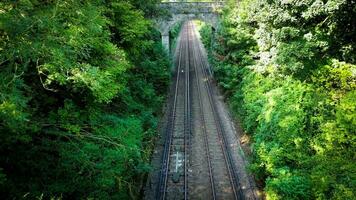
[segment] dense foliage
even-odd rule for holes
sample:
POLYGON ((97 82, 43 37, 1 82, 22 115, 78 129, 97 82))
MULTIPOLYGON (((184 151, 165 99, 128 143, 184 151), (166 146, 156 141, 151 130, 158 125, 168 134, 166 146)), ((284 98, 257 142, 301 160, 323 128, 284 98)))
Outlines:
POLYGON ((229 8, 223 13, 221 26, 218 30, 214 44, 211 47, 211 29, 204 27, 201 31, 205 44, 210 50, 210 55, 214 68, 214 72, 221 86, 225 90, 233 109, 242 120, 246 132, 252 136, 253 158, 251 168, 259 180, 263 180, 267 199, 355 199, 356 193, 356 57, 356 26, 355 22, 356 4, 354 0, 307 0, 297 1, 244 0, 231 2, 229 8))
POLYGON ((170 32, 170 39, 171 41, 170 46, 171 44, 170 50, 171 50, 173 54, 176 48, 177 42, 179 35, 181 29, 183 24, 184 23, 180 22, 173 26, 170 32))
POLYGON ((0 164, 0 199, 28 199, 56 197, 66 199, 127 199, 137 197, 145 173, 149 170, 148 161, 158 116, 169 79, 168 60, 160 44, 160 36, 145 17, 154 14, 156 0, 127 1, 115 0, 55 0, 51 1, 35 0, 1 0, 0 5, 0 164))

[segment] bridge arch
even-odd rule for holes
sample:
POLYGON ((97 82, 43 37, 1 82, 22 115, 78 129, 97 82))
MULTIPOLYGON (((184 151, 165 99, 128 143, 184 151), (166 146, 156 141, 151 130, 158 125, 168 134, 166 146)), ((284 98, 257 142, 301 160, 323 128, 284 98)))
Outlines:
POLYGON ((162 38, 162 43, 164 47, 169 54, 170 46, 170 42, 169 33, 175 24, 189 20, 199 20, 211 25, 212 27, 216 28, 218 25, 218 20, 220 11, 224 4, 221 0, 220 2, 170 2, 162 3, 158 6, 171 15, 154 19, 154 23, 156 28, 160 31, 162 38))
POLYGON ((218 23, 218 17, 216 14, 208 13, 202 13, 200 14, 189 14, 191 15, 183 14, 177 14, 169 20, 165 21, 158 22, 158 24, 156 24, 156 28, 160 31, 162 35, 167 35, 172 29, 176 24, 186 21, 193 20, 197 20, 202 21, 210 25, 215 28, 217 27, 218 23))

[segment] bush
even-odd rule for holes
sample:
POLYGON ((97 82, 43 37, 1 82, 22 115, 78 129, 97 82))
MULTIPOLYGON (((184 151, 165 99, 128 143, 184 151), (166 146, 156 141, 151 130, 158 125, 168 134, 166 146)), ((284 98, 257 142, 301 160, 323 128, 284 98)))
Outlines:
MULTIPOLYGON (((356 147, 354 135, 356 128, 355 102, 356 67, 354 59, 349 53, 355 51, 349 46, 354 46, 353 40, 345 40, 350 37, 349 33, 355 34, 355 29, 351 29, 348 25, 342 27, 341 22, 348 21, 355 11, 348 9, 350 1, 315 1, 294 3, 283 1, 240 1, 237 6, 231 1, 223 15, 220 28, 217 32, 213 46, 204 39, 205 44, 210 50, 209 55, 215 72, 215 76, 225 92, 233 109, 241 118, 246 132, 252 136, 253 159, 250 167, 258 179, 264 181, 267 199, 354 199, 356 189, 355 176, 356 164, 350 161, 354 159, 356 147), (343 11, 343 16, 338 14, 343 11), (333 27, 339 27, 338 31, 333 27)), ((209 37, 206 32, 200 31, 204 38, 209 37)))

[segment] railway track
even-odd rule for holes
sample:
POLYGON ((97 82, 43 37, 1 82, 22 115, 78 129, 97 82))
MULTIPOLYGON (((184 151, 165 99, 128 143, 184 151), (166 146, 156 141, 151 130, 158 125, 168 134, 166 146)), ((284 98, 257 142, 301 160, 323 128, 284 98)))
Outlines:
POLYGON ((197 37, 193 30, 193 42, 192 46, 193 52, 196 81, 196 86, 198 89, 197 98, 200 103, 200 117, 203 122, 204 139, 207 155, 207 160, 209 168, 209 173, 211 181, 211 193, 212 199, 242 199, 242 196, 239 190, 238 183, 234 173, 234 169, 230 153, 226 144, 226 140, 224 136, 224 132, 218 113, 217 115, 216 107, 212 92, 209 74, 206 61, 205 61, 200 48, 197 37))
POLYGON ((206 61, 203 56, 193 22, 188 22, 183 25, 178 48, 178 53, 175 64, 176 68, 174 83, 174 93, 168 118, 168 124, 166 130, 166 137, 162 157, 162 163, 156 195, 155 199, 214 199, 243 199, 243 195, 239 187, 239 183, 232 157, 232 153, 229 150, 221 120, 218 114, 214 98, 206 61))
POLYGON ((172 106, 170 115, 168 118, 169 122, 168 123, 166 132, 167 138, 164 146, 162 162, 161 173, 159 180, 159 191, 157 191, 156 199, 188 199, 187 189, 188 183, 187 179, 188 161, 188 157, 189 139, 191 134, 190 129, 190 96, 189 56, 188 52, 189 48, 189 41, 188 43, 189 32, 185 29, 182 33, 179 44, 179 54, 176 63, 175 83, 175 88, 172 106))

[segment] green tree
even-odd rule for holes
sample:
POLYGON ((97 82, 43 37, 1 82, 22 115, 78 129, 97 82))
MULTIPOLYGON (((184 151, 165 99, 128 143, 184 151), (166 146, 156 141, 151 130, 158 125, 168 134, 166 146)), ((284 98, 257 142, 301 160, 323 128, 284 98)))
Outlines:
MULTIPOLYGON (((252 136, 253 155, 250 167, 258 179, 263 181, 267 199, 354 199, 356 187, 355 178, 356 164, 354 163, 356 146, 355 139, 355 86, 356 82, 355 71, 355 26, 351 19, 355 14, 355 2, 346 0, 310 1, 247 1, 230 1, 222 17, 222 21, 213 45, 205 40, 205 45, 210 48, 209 53, 216 78, 225 91, 232 107, 242 120, 245 131, 252 136)), ((203 37, 209 37, 207 32, 202 31, 203 37)))
POLYGON ((0 146, 0 195, 2 199, 16 198, 27 199, 56 197, 66 199, 128 199, 137 197, 145 174, 149 169, 148 162, 161 105, 164 99, 169 77, 168 69, 169 63, 160 44, 159 35, 144 16, 148 14, 146 8, 153 7, 155 1, 139 4, 130 4, 136 2, 86 0, 82 1, 65 0, 54 1, 21 0, 19 1, 1 1, 0 6, 0 113, 0 137, 2 142, 0 146))

